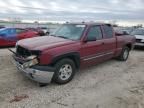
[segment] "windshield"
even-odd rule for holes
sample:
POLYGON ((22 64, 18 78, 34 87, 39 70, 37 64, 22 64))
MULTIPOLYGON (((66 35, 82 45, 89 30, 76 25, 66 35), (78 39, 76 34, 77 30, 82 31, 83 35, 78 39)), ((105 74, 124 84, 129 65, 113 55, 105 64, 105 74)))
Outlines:
POLYGON ((144 30, 142 29, 138 29, 136 30, 135 30, 130 34, 135 35, 144 35, 144 30))
POLYGON ((62 25, 57 31, 56 29, 56 32, 52 34, 52 35, 63 38, 74 40, 79 40, 84 30, 85 26, 85 25, 70 24, 66 24, 62 25))

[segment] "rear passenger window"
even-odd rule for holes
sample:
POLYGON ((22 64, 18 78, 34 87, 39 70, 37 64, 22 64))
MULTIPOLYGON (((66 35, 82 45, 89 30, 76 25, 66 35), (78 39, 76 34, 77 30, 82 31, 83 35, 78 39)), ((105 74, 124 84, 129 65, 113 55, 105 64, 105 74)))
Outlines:
POLYGON ((98 40, 101 39, 102 39, 102 34, 100 26, 94 26, 92 27, 91 27, 87 35, 87 39, 90 40, 92 39, 90 38, 94 38, 98 40))
POLYGON ((107 24, 108 25, 104 25, 103 28, 105 36, 105 38, 112 38, 113 37, 113 33, 112 26, 107 24))

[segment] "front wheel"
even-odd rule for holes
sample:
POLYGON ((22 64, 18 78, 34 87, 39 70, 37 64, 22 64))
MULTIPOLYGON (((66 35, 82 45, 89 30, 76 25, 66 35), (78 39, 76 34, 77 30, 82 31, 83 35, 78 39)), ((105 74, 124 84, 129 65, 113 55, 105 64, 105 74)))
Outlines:
POLYGON ((53 77, 54 82, 58 83, 59 84, 63 84, 67 83, 72 80, 75 74, 76 70, 75 64, 74 64, 73 60, 69 59, 63 59, 59 61, 58 61, 55 66, 56 67, 56 71, 54 75, 54 79, 53 77))
POLYGON ((129 53, 130 49, 128 47, 124 47, 119 57, 117 58, 122 61, 126 61, 128 59, 129 55, 129 53))

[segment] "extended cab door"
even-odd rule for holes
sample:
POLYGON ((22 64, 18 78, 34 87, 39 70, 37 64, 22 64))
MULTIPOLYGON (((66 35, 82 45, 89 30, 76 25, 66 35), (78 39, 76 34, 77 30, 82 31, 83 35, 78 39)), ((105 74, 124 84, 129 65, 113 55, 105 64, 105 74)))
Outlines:
POLYGON ((109 59, 113 57, 115 53, 116 49, 116 44, 117 46, 116 39, 115 35, 113 31, 113 27, 109 24, 105 24, 103 25, 102 26, 102 27, 104 39, 103 38, 104 44, 104 52, 105 54, 104 59, 109 59))
POLYGON ((82 55, 81 53, 82 59, 81 57, 82 63, 82 65, 86 65, 86 66, 98 63, 98 62, 102 61, 102 59, 104 51, 104 44, 103 37, 102 33, 101 26, 97 25, 95 26, 91 26, 89 29, 87 33, 86 40, 87 41, 83 42, 81 50, 82 55))

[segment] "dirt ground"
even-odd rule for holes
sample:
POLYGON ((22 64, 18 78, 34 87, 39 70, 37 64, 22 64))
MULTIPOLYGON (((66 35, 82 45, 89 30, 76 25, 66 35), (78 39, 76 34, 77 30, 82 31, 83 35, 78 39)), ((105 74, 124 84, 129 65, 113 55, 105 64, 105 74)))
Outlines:
POLYGON ((65 85, 50 84, 45 87, 40 87, 34 82, 30 80, 17 71, 15 67, 11 62, 11 53, 5 49, 0 49, 0 108, 144 108, 144 49, 135 50, 131 52, 130 56, 127 62, 122 62, 115 60, 110 60, 85 70, 82 70, 76 74, 73 80, 69 83, 65 85), (16 96, 20 96, 25 94, 27 97, 20 101, 16 102, 9 102, 16 96))

